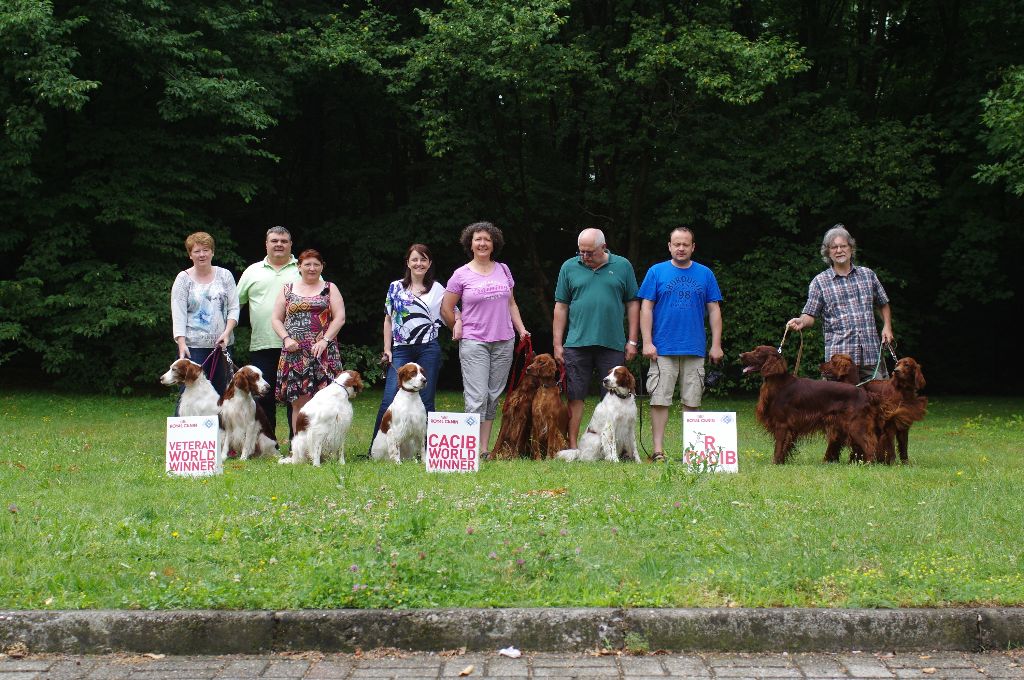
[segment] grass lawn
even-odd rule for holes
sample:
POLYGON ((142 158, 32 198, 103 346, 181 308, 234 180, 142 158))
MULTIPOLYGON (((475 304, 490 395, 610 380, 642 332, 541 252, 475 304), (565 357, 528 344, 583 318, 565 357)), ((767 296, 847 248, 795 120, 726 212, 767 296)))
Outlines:
MULTIPOLYGON (((563 606, 751 606, 868 607, 1024 604, 1024 461, 1024 399, 932 398, 928 417, 911 431, 910 466, 823 465, 821 439, 804 441, 788 466, 771 466, 771 442, 753 420, 754 397, 706 400, 705 410, 737 410, 740 432, 740 474, 692 475, 679 463, 634 465, 488 462, 479 474, 430 474, 417 465, 373 464, 353 454, 366 450, 380 392, 358 397, 347 466, 279 466, 273 460, 230 461, 221 477, 202 479, 169 478, 163 473, 164 418, 173 411, 173 398, 72 396, 17 392, 0 395, 0 608, 74 609, 79 608, 265 608, 563 606)), ((442 393, 438 408, 461 410, 461 394, 442 393)), ((682 444, 677 410, 670 421, 669 440, 682 444)), ((650 449, 649 420, 645 416, 643 440, 650 449)))

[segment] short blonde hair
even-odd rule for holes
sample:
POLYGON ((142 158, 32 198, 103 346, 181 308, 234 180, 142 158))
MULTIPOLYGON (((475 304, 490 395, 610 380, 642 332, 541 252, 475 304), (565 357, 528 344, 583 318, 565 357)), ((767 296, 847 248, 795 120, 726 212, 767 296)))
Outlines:
POLYGON ((209 247, 211 251, 215 251, 215 243, 214 239, 209 233, 200 231, 189 235, 185 241, 186 254, 191 254, 192 249, 197 245, 209 247))

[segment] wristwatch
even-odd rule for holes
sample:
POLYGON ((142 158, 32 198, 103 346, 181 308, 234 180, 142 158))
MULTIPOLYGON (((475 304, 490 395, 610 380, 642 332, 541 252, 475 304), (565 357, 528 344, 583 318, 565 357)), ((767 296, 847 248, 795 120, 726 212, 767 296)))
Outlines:
POLYGON ((639 346, 638 342, 633 340, 629 340, 628 339, 627 344, 637 347, 639 346))

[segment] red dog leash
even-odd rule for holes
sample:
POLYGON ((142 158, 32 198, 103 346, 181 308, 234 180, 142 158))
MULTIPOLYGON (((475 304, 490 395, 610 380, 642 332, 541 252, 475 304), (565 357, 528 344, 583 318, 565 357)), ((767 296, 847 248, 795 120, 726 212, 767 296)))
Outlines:
POLYGON ((524 335, 515 348, 513 358, 508 385, 508 391, 510 392, 515 389, 522 379, 527 366, 534 360, 535 356, 534 350, 532 344, 532 337, 529 335, 524 335))

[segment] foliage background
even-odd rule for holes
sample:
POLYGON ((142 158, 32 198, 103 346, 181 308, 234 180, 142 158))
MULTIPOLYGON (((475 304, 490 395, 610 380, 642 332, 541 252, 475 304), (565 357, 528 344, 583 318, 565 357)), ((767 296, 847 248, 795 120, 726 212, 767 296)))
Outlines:
MULTIPOLYGON (((1023 284, 1010 268, 1023 244, 1020 225, 1024 187, 1024 11, 1016 2, 789 0, 697 2, 526 0, 512 4, 481 0, 349 2, 246 0, 108 2, 11 0, 0 5, 0 256, 0 368, 5 383, 25 381, 128 390, 153 384, 157 369, 172 358, 167 295, 175 272, 188 265, 181 243, 189 232, 203 228, 217 237, 217 263, 237 272, 263 255, 263 231, 275 223, 289 226, 300 248, 318 247, 345 296, 350 319, 342 338, 364 362, 375 353, 386 282, 400 275, 402 251, 414 239, 432 245, 442 279, 465 260, 455 240, 461 226, 485 218, 504 226, 525 319, 542 349, 548 344, 554 277, 584 225, 604 228, 613 249, 632 258, 639 275, 665 255, 666 233, 680 223, 696 229, 698 259, 715 267, 725 294, 725 348, 730 359, 754 344, 779 342, 784 321, 799 312, 810 277, 822 267, 816 248, 825 229, 841 220, 859 240, 858 260, 878 271, 891 296, 900 351, 923 361, 932 391, 1019 392, 1023 379, 996 366, 1011 351, 1023 284)), ((820 335, 806 337, 805 367, 821 354, 820 335)))

